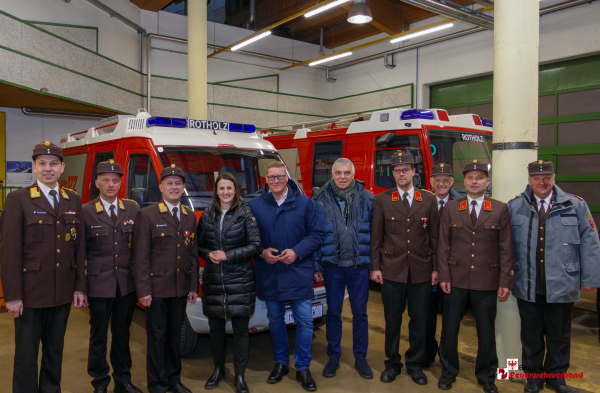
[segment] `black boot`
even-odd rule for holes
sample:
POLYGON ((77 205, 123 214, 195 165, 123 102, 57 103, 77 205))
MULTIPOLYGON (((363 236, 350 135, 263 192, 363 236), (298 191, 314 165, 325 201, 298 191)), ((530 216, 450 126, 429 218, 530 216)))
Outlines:
POLYGON ((226 378, 225 370, 224 367, 216 367, 212 375, 207 381, 205 385, 205 389, 210 390, 217 388, 219 385, 220 381, 224 381, 226 378))
POLYGON ((249 389, 244 378, 244 375, 236 375, 234 381, 234 386, 236 389, 236 393, 249 393, 249 389))

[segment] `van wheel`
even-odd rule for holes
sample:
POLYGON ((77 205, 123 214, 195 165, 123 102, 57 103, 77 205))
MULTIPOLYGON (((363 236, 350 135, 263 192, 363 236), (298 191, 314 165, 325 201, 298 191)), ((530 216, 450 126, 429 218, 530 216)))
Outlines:
POLYGON ((184 316, 181 331, 180 352, 181 356, 185 356, 191 354, 194 350, 196 346, 197 342, 198 334, 193 330, 186 313, 184 316))

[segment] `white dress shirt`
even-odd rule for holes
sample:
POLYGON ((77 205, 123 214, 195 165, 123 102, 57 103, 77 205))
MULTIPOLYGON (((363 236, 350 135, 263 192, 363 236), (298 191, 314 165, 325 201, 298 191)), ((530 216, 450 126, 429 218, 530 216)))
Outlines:
MULTIPOLYGON (((548 197, 547 196, 544 200, 543 198, 544 202, 545 211, 548 212, 549 208, 550 209, 553 192, 552 190, 551 192, 548 197)), ((534 194, 535 199, 537 204, 538 212, 540 211, 542 204, 540 203, 542 200, 534 194)))
MULTIPOLYGON (((414 197, 415 190, 414 186, 408 191, 408 195, 407 197, 409 205, 410 206, 412 206, 412 204, 414 197)), ((397 188, 399 192, 400 200, 403 200, 404 198, 405 191, 402 191, 399 187, 397 188)))
POLYGON ((171 215, 173 215, 173 208, 177 207, 177 218, 180 222, 181 209, 181 205, 179 202, 177 205, 173 205, 168 202, 165 199, 165 203, 167 206, 171 215))
POLYGON ((445 197, 447 198, 442 199, 436 196, 436 197, 438 204, 438 212, 441 209, 442 205, 441 206, 440 201, 443 201, 444 203, 443 207, 444 206, 445 207, 449 200, 449 194, 445 197))
POLYGON ((286 187, 286 190, 284 194, 280 200, 276 200, 278 206, 281 206, 285 201, 287 197, 289 189, 290 188, 286 187))
POLYGON ((58 183, 57 183, 56 187, 52 189, 48 187, 42 183, 38 180, 37 182, 39 187, 42 192, 46 197, 51 205, 54 209, 54 202, 53 197, 48 194, 52 190, 56 191, 56 198, 59 203, 60 203, 60 195, 58 183))
POLYGON ((111 215, 110 206, 115 206, 114 212, 116 217, 118 217, 118 198, 116 198, 114 202, 112 204, 106 201, 102 198, 100 197, 102 203, 104 207, 105 211, 108 215, 110 217, 111 215))
POLYGON ((469 213, 471 214, 473 208, 472 203, 473 200, 475 200, 477 203, 476 207, 475 205, 476 212, 476 216, 478 217, 482 208, 484 199, 484 195, 480 196, 482 197, 476 198, 478 199, 473 199, 469 196, 467 196, 469 208, 469 213))

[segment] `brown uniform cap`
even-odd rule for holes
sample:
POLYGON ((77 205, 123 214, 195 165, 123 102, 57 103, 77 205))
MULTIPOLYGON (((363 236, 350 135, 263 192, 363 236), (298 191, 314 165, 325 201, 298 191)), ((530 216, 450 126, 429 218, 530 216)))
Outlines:
POLYGON ((172 176, 180 176, 185 183, 185 175, 182 169, 178 167, 174 164, 171 164, 171 166, 164 168, 161 172, 161 182, 165 177, 172 176))
POLYGON ((100 162, 97 166, 97 175, 99 175, 103 173, 115 173, 121 175, 119 176, 123 176, 122 169, 120 165, 113 160, 112 159, 108 161, 100 162))
POLYGON ((412 154, 408 153, 399 152, 394 154, 391 157, 391 164, 390 164, 392 167, 397 165, 406 164, 414 164, 414 157, 412 154))
POLYGON ((529 176, 532 176, 546 174, 554 174, 554 166, 553 162, 544 160, 540 160, 528 164, 528 170, 529 176))
POLYGON ((452 168, 450 165, 442 163, 438 164, 436 164, 432 169, 432 171, 431 176, 442 175, 446 175, 451 176, 453 175, 452 168))
POLYGON ((482 171, 488 174, 488 164, 479 161, 475 159, 470 162, 466 164, 463 170, 463 175, 470 171, 482 171))
POLYGON ((58 146, 48 141, 44 141, 46 142, 36 144, 36 145, 33 151, 32 159, 35 160, 36 156, 41 155, 53 155, 59 157, 62 162, 63 156, 63 149, 58 146))

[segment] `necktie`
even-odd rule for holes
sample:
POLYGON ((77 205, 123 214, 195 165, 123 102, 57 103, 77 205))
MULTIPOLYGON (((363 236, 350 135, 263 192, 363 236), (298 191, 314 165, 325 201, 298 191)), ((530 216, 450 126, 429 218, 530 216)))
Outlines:
POLYGON ((472 221, 474 227, 477 220, 477 215, 476 211, 477 201, 473 200, 471 203, 472 207, 471 214, 470 216, 472 221))
POLYGON ((57 192, 54 190, 50 190, 49 193, 49 195, 51 195, 53 199, 53 206, 56 213, 58 216, 59 208, 59 203, 57 197, 56 198, 57 192))
POLYGON ((403 203, 407 211, 407 213, 410 209, 410 203, 409 205, 408 199, 409 193, 407 192, 405 192, 403 196, 403 203))
POLYGON ((116 206, 112 205, 110 207, 111 214, 110 215, 111 220, 112 218, 113 224, 116 224, 117 217, 115 213, 115 207, 116 206))
POLYGON ((545 220, 547 213, 544 205, 545 201, 546 200, 540 200, 540 204, 541 206, 539 212, 539 217, 541 222, 545 221, 545 220))
POLYGON ((443 212, 445 202, 443 201, 445 200, 440 200, 439 202, 440 206, 439 211, 439 215, 441 216, 443 212))
POLYGON ((173 213, 173 217, 177 226, 178 228, 180 223, 180 222, 177 216, 178 209, 176 208, 178 207, 174 207, 172 211, 173 213))

